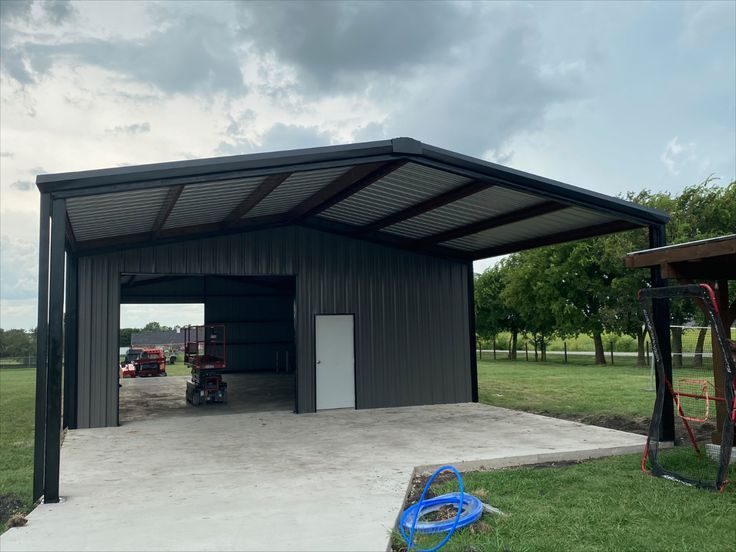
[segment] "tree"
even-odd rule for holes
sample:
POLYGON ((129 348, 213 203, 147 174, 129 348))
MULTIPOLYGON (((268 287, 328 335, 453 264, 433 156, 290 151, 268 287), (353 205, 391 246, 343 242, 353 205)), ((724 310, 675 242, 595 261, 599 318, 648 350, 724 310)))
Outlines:
POLYGON ((482 339, 489 340, 494 339, 504 328, 505 308, 501 300, 502 278, 500 265, 489 268, 481 274, 476 274, 474 289, 475 295, 476 333, 482 339))
POLYGON ((119 347, 130 347, 131 343, 132 333, 142 331, 137 328, 121 328, 119 336, 119 347))
POLYGON ((502 297, 505 304, 513 307, 517 314, 516 321, 517 328, 531 336, 536 349, 541 350, 542 360, 546 360, 546 341, 555 331, 556 321, 551 304, 554 297, 553 283, 550 279, 539 275, 547 275, 550 267, 549 249, 537 249, 516 254, 505 260, 506 276, 502 297))
POLYGON ((14 329, 4 330, 0 328, 0 356, 5 357, 27 357, 35 354, 36 350, 35 330, 30 332, 22 329, 14 329))
POLYGON ((173 328, 163 325, 158 322, 149 322, 144 326, 143 331, 171 331, 173 328))

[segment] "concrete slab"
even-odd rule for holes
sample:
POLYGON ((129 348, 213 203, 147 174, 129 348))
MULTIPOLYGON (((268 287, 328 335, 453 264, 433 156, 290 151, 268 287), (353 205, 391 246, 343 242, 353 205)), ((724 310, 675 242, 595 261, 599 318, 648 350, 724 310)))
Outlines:
POLYGON ((477 404, 457 404, 371 410, 330 411, 302 415, 280 412, 171 417, 131 422, 118 428, 69 431, 62 450, 61 487, 64 503, 40 506, 31 513, 26 527, 11 529, 0 537, 2 551, 35 550, 385 550, 414 467, 449 463, 468 468, 513 465, 554 460, 571 460, 643 450, 644 436, 477 404))
POLYGON ((230 373, 223 376, 228 385, 228 404, 205 405, 195 408, 187 403, 185 397, 186 383, 190 376, 175 376, 122 379, 119 394, 119 415, 121 424, 166 416, 189 416, 218 415, 247 412, 284 410, 291 412, 295 407, 295 374, 267 372, 254 372, 252 373, 230 373))

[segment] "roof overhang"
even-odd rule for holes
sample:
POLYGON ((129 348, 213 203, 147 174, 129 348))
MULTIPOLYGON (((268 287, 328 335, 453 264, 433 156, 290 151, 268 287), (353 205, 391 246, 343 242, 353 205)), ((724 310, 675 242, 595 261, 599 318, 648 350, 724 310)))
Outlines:
POLYGON ((630 268, 643 268, 660 267, 663 277, 684 280, 736 280, 736 234, 723 236, 629 253, 625 258, 625 265, 630 268))
POLYGON ((640 227, 665 224, 669 218, 667 214, 615 198, 421 143, 408 137, 376 142, 105 169, 37 176, 38 190, 66 202, 68 243, 80 255, 297 224, 407 250, 463 260, 472 260, 640 227))

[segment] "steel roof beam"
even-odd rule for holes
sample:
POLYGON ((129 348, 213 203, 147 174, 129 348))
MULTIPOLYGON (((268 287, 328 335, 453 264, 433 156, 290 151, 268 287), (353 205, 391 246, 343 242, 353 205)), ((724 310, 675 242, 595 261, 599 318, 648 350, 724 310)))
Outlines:
POLYGON ((416 247, 420 247, 449 241, 498 227, 522 221, 557 211, 570 207, 554 201, 547 201, 542 203, 537 204, 476 222, 438 233, 416 241, 416 247))
POLYGON ((400 159, 377 165, 361 165, 353 167, 288 212, 288 219, 293 220, 302 219, 313 216, 328 209, 334 205, 390 174, 408 162, 408 159, 400 159))
POLYGON ((476 180, 430 198, 403 210, 396 212, 364 226, 363 231, 376 231, 381 229, 414 217, 475 194, 485 190, 494 186, 494 184, 486 181, 476 180))
POLYGON ((582 228, 564 231, 535 238, 532 238, 470 252, 474 260, 482 259, 529 249, 599 236, 638 228, 642 228, 640 225, 628 221, 618 220, 582 228))
POLYGON ((151 230, 151 235, 154 239, 159 233, 165 224, 170 214, 173 210, 184 189, 184 185, 179 185, 169 189, 167 195, 155 220, 151 230))
POLYGON ((137 246, 148 246, 159 245, 185 239, 202 239, 216 237, 224 235, 280 226, 286 223, 283 215, 267 215, 238 221, 225 228, 221 222, 203 224, 178 228, 162 229, 153 240, 150 232, 137 233, 114 237, 83 241, 78 243, 78 255, 88 255, 107 252, 118 249, 127 249, 137 246))
POLYGON ((262 183, 237 206, 230 212, 223 222, 224 226, 231 226, 248 213, 292 174, 290 171, 285 173, 276 174, 266 177, 262 183))

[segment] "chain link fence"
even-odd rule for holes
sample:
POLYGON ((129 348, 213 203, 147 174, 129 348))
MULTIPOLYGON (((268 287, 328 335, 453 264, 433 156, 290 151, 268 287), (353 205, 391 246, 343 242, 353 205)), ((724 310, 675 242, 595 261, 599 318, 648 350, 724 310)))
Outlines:
POLYGON ((0 369, 27 368, 36 368, 36 357, 29 355, 30 356, 16 357, 0 357, 0 369))

